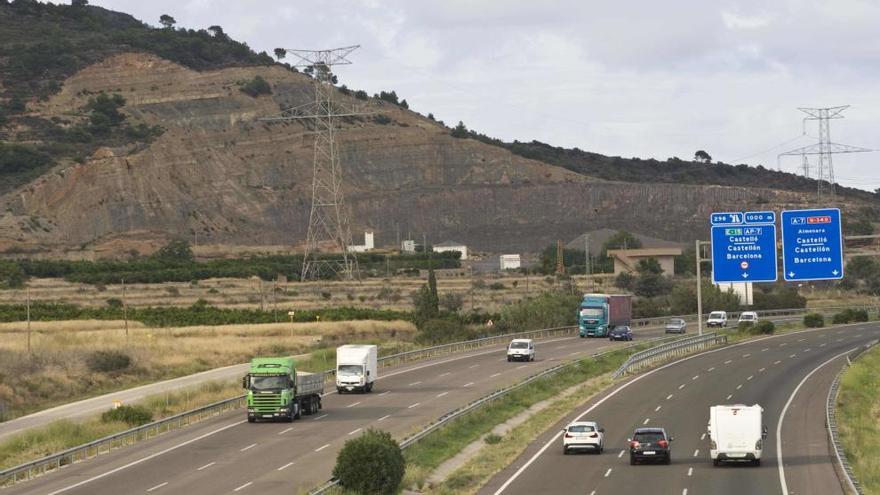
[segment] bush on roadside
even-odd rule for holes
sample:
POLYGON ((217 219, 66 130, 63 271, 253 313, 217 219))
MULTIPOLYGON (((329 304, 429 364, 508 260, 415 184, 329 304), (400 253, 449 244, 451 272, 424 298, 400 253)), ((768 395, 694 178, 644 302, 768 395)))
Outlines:
POLYGON ((405 461, 398 443, 393 439, 389 433, 371 428, 360 437, 347 441, 338 455, 333 475, 346 490, 361 494, 393 494, 397 493, 405 472, 405 461))
POLYGON ((775 325, 772 321, 766 320, 761 320, 752 328, 752 332, 758 334, 773 334, 775 331, 775 325))
POLYGON ((737 323, 737 329, 741 331, 748 332, 750 332, 754 325, 753 322, 749 321, 741 321, 737 323))
POLYGON ((131 426, 138 426, 149 423, 153 421, 152 413, 143 406, 137 405, 131 406, 123 405, 119 407, 105 411, 101 416, 101 421, 107 423, 117 421, 123 422, 131 426))
POLYGON ((125 370, 131 365, 131 358, 123 352, 114 350, 102 351, 95 351, 87 357, 86 362, 90 370, 97 372, 113 372, 125 370))
POLYGON ((804 316, 803 321, 804 326, 810 328, 817 328, 824 327, 824 316, 818 313, 809 313, 804 316))
POLYGON ((485 443, 491 445, 497 444, 500 443, 503 439, 503 437, 499 435, 494 433, 489 433, 484 439, 485 443))
POLYGON ((865 322, 869 320, 867 311, 863 309, 858 310, 852 309, 847 309, 835 314, 833 317, 832 322, 836 324, 843 324, 853 322, 865 322))
POLYGON ((445 318, 433 318, 425 321, 422 325, 416 340, 421 343, 426 344, 439 344, 456 341, 473 339, 472 334, 459 318, 450 316, 445 318))

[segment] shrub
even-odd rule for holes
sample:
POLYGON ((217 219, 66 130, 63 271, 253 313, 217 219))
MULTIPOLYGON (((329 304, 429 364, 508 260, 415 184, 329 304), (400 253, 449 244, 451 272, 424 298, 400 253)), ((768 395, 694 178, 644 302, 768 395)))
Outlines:
POLYGON ((499 282, 495 282, 489 285, 489 290, 501 290, 505 289, 505 285, 503 283, 499 282))
POLYGON ((822 314, 816 313, 809 313, 804 316, 803 321, 805 327, 812 328, 817 328, 824 327, 824 318, 822 314))
POLYGON ((483 279, 476 279, 472 281, 472 288, 477 289, 482 289, 486 288, 487 284, 486 283, 483 279))
POLYGON ((106 303, 109 308, 117 309, 122 308, 123 304, 122 300, 118 298, 113 297, 106 299, 106 303))
POLYGON ((463 299, 462 295, 453 293, 447 293, 440 296, 439 305, 448 311, 454 313, 459 311, 463 306, 463 299))
POLYGON ((153 421, 152 413, 143 406, 137 405, 133 406, 123 405, 123 406, 105 411, 101 416, 101 421, 105 423, 119 421, 126 423, 131 426, 138 426, 149 423, 153 421))
POLYGON ((272 93, 270 85, 260 76, 255 76, 252 80, 239 86, 241 91, 252 97, 257 97, 260 95, 272 93))
POLYGON ((503 440, 503 437, 499 435, 494 433, 487 434, 484 440, 486 444, 493 445, 499 443, 503 440))
POLYGON ((402 481, 405 470, 405 461, 398 443, 393 439, 389 433, 371 428, 360 437, 347 441, 338 455, 336 464, 333 471, 333 475, 345 489, 356 493, 367 494, 392 494, 396 493, 402 481))
POLYGON ((832 324, 842 324, 849 323, 852 317, 851 310, 848 309, 841 312, 834 314, 832 318, 832 324))
POLYGON ((328 291, 322 291, 321 293, 321 297, 326 300, 327 300, 331 299, 332 295, 332 293, 328 291))
POLYGON ((96 351, 90 354, 86 361, 89 369, 96 372, 113 372, 127 369, 131 364, 131 357, 120 351, 109 350, 111 351, 96 351))
POLYGON ((869 321, 868 311, 864 309, 857 310, 851 310, 852 318, 852 322, 865 322, 869 321))
POLYGON ((456 318, 434 318, 427 319, 419 326, 420 330, 417 341, 428 344, 436 344, 461 340, 466 340, 472 337, 463 323, 456 318))
POLYGON ((753 328, 753 333, 764 334, 773 334, 775 331, 775 325, 772 321, 766 320, 762 320, 755 324, 753 328))

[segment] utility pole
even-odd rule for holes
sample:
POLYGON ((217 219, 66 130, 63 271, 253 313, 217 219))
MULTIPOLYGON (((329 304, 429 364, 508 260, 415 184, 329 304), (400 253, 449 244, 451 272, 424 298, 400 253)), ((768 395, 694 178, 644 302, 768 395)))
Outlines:
POLYGON ((337 130, 335 122, 337 118, 362 114, 341 109, 339 105, 333 102, 337 79, 331 70, 336 65, 352 64, 346 57, 360 46, 355 45, 325 50, 284 49, 286 53, 292 54, 300 60, 293 67, 303 68, 303 72, 314 77, 315 101, 310 104, 286 110, 280 116, 258 119, 267 122, 306 120, 315 124, 315 135, 311 207, 301 273, 301 281, 316 279, 329 275, 351 280, 359 277, 357 258, 348 248, 351 243, 351 236, 349 214, 345 204, 342 186, 342 171, 336 137, 337 130), (319 256, 319 249, 324 241, 330 241, 341 253, 338 259, 330 259, 319 256))
POLYGON ((590 252, 590 238, 589 234, 585 234, 585 272, 588 276, 592 275, 591 259, 590 252))
POLYGON ((556 274, 561 275, 565 273, 564 258, 564 253, 562 240, 557 240, 556 259, 556 274))
POLYGON ((801 155, 807 168, 806 155, 819 155, 816 178, 817 182, 817 201, 835 201, 835 182, 832 158, 833 154, 844 153, 852 153, 874 151, 870 149, 835 143, 831 141, 830 132, 830 120, 844 118, 841 114, 849 105, 835 107, 821 108, 797 108, 808 116, 803 118, 804 134, 806 134, 806 120, 818 120, 819 130, 819 142, 814 144, 781 153, 778 157, 801 155))
POLYGON ((30 306, 30 299, 29 286, 26 290, 26 302, 27 324, 27 350, 28 354, 31 354, 31 329, 30 306))
POLYGON ((702 245, 709 245, 708 241, 695 240, 696 280, 697 313, 698 327, 698 335, 702 336, 703 332, 702 309, 701 284, 701 261, 709 261, 702 258, 701 249, 702 245))

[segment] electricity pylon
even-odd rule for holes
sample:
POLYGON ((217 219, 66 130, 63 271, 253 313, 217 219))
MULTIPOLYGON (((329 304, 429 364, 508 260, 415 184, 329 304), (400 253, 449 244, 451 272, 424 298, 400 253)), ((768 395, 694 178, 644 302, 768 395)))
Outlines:
POLYGON ((805 125, 807 120, 817 120, 819 124, 819 142, 811 145, 799 148, 781 154, 778 156, 802 155, 806 160, 806 155, 819 155, 816 179, 818 183, 817 190, 817 201, 828 200, 835 201, 835 183, 832 156, 838 153, 852 153, 873 151, 869 149, 835 143, 830 140, 830 120, 844 118, 841 114, 849 105, 835 107, 823 108, 798 108, 808 116, 803 119, 805 125))
POLYGON ((296 57, 299 61, 293 65, 314 78, 315 96, 314 102, 286 110, 277 116, 259 119, 265 121, 309 120, 315 124, 315 135, 313 168, 312 197, 301 275, 302 281, 329 276, 350 279, 359 278, 358 262, 354 252, 348 252, 351 241, 350 221, 345 205, 342 187, 342 169, 340 163, 335 123, 335 118, 362 114, 343 109, 332 101, 337 79, 332 72, 332 66, 352 64, 346 57, 360 46, 356 45, 326 50, 311 50, 285 49, 286 53, 296 57), (341 253, 339 257, 320 256, 320 250, 323 245, 341 253))

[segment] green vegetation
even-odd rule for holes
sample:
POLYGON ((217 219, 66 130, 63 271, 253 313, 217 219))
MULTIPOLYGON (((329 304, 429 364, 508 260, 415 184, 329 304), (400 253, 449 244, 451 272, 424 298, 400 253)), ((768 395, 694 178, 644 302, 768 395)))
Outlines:
POLYGON ((876 456, 876 446, 880 441, 880 425, 877 421, 877 412, 880 408, 880 380, 876 379, 880 371, 880 347, 875 347, 860 358, 841 376, 839 395, 836 404, 838 426, 841 440, 848 459, 861 486, 866 494, 880 494, 880 456, 876 456))
POLYGON ((122 371, 128 369, 131 364, 131 357, 127 354, 123 352, 115 350, 99 350, 91 353, 86 360, 86 364, 91 371, 98 372, 105 372, 105 373, 122 371))
POLYGON ((750 335, 767 335, 775 333, 776 327, 772 321, 766 320, 761 320, 757 323, 747 322, 739 322, 737 325, 737 330, 742 333, 750 335))
POLYGON ((361 494, 391 495, 397 493, 405 471, 405 461, 399 445, 388 432, 370 428, 362 435, 352 440, 348 440, 338 454, 336 464, 333 470, 333 476, 339 480, 341 486, 350 491, 361 494))
POLYGON ((267 81, 258 75, 256 76, 250 81, 241 84, 240 91, 250 96, 255 98, 261 95, 267 95, 272 93, 271 87, 267 81))
POLYGON ((122 422, 127 424, 132 427, 139 426, 152 422, 153 420, 152 412, 144 406, 138 405, 131 406, 127 405, 123 405, 106 411, 101 415, 101 421, 105 423, 122 422))
MULTIPOLYGON (((141 322, 148 326, 154 327, 216 325, 271 323, 277 322, 279 317, 275 312, 252 309, 230 309, 213 307, 203 303, 197 303, 189 307, 160 307, 128 308, 128 320, 141 322)), ((122 320, 124 316, 122 308, 113 306, 97 307, 85 307, 69 304, 36 302, 31 304, 31 321, 89 320, 122 320)), ((293 322, 368 320, 390 321, 411 319, 411 314, 399 311, 339 307, 319 310, 297 310, 293 322)), ((0 305, 0 322, 26 321, 26 306, 22 304, 0 305)), ((282 316, 281 321, 288 321, 282 316)))
POLYGON ((832 319, 832 323, 837 324, 844 324, 852 322, 865 322, 869 321, 869 316, 867 310, 862 309, 858 310, 849 308, 835 314, 832 319))
POLYGON ((496 328, 501 331, 510 332, 575 325, 577 323, 576 316, 578 306, 581 300, 581 296, 560 292, 546 292, 538 295, 524 299, 514 305, 508 305, 502 311, 499 319, 496 323, 496 328))
POLYGON ((866 256, 854 257, 847 263, 845 270, 845 277, 840 284, 842 288, 846 289, 855 290, 860 293, 872 295, 880 295, 880 261, 874 259, 866 256))
MULTIPOLYGON (((302 256, 274 255, 232 259, 222 259, 200 262, 195 260, 188 243, 184 241, 173 241, 152 256, 121 261, 22 260, 3 262, 0 266, 0 285, 17 266, 26 277, 47 278, 63 278, 72 282, 95 284, 142 283, 183 282, 213 278, 247 278, 255 276, 267 281, 275 280, 280 274, 291 280, 299 280, 302 263, 302 256)), ((432 265, 436 268, 460 268, 459 254, 455 252, 403 255, 390 255, 366 253, 357 257, 364 276, 383 276, 387 271, 416 271, 427 268, 432 265)), ((331 252, 323 256, 335 259, 331 252)))
POLYGON ((810 328, 819 328, 824 327, 825 323, 823 315, 818 313, 807 313, 803 318, 803 323, 805 327, 810 328))

